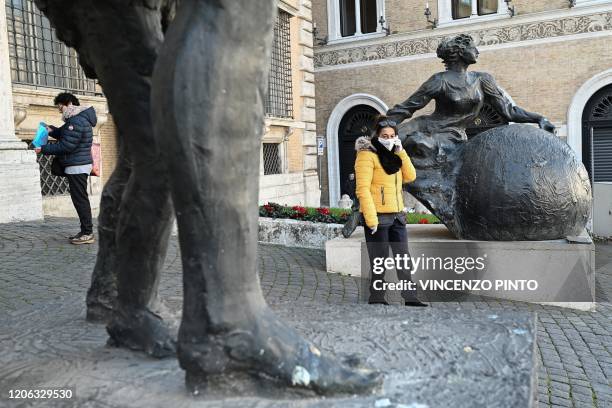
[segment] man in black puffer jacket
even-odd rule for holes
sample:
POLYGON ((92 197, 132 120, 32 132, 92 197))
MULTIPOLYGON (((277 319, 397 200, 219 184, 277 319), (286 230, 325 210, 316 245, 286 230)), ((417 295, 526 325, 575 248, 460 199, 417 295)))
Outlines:
POLYGON ((93 129, 97 122, 95 110, 91 107, 81 107, 78 99, 70 93, 61 93, 55 97, 54 103, 58 108, 65 123, 60 128, 48 127, 49 135, 59 141, 57 143, 44 145, 36 151, 46 155, 55 155, 55 160, 59 160, 63 168, 69 184, 71 198, 80 220, 81 230, 77 235, 68 238, 72 244, 89 244, 94 242, 91 208, 87 190, 87 180, 92 170, 93 160, 91 153, 91 148, 93 140, 93 129))

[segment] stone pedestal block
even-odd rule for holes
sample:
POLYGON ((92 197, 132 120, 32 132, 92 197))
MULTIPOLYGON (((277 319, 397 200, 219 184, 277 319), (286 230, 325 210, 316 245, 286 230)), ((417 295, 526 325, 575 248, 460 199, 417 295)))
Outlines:
MULTIPOLYGON (((444 407, 463 408, 486 407, 512 407, 531 408, 536 406, 537 365, 535 343, 536 328, 534 313, 498 311, 493 312, 461 310, 451 307, 417 310, 413 308, 307 302, 303 301, 273 302, 271 307, 282 319, 325 352, 344 359, 348 356, 384 374, 383 388, 367 395, 332 395, 325 397, 262 379, 247 382, 235 375, 222 376, 197 398, 185 392, 183 372, 175 359, 152 360, 139 353, 105 346, 108 336, 103 325, 93 325, 84 321, 81 296, 73 295, 58 302, 23 310, 0 321, 7 331, 0 338, 3 368, 0 374, 0 381, 6 389, 25 389, 33 387, 76 388, 74 399, 59 401, 49 406, 90 406, 92 401, 103 400, 106 407, 207 407, 261 407, 344 408, 367 407, 444 407)), ((17 399, 6 406, 22 406, 17 399)))
MULTIPOLYGON (((481 258, 485 268, 468 271, 459 274, 454 271, 441 271, 436 264, 429 269, 421 267, 412 279, 478 281, 501 282, 507 285, 498 288, 458 291, 481 296, 536 303, 551 304, 583 310, 592 310, 595 306, 594 244, 586 234, 561 240, 508 242, 459 240, 453 237, 444 225, 407 225, 410 255, 414 259, 442 259, 444 263, 449 258, 481 258), (520 281, 536 281, 537 289, 512 286, 520 281)), ((326 242, 326 267, 328 272, 363 277, 368 275, 367 254, 363 229, 359 227, 350 239, 338 238, 326 242)))
POLYGON ((34 152, 26 150, 26 144, 20 141, 0 142, 0 223, 43 219, 39 166, 34 152))
POLYGON ((2 63, 0 67, 0 223, 29 220, 43 219, 39 169, 34 151, 27 151, 27 145, 15 136, 14 120, 16 119, 13 109, 11 76, 9 65, 3 61, 9 61, 8 42, 6 26, 5 8, 0 6, 0 59, 2 63))

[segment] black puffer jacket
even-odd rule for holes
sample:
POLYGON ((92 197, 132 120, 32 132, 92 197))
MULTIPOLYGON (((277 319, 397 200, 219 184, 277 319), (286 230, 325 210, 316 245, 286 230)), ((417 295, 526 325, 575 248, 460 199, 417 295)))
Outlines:
POLYGON ((65 167, 92 164, 91 148, 93 140, 93 128, 97 124, 97 119, 94 107, 90 107, 67 119, 64 125, 56 129, 48 134, 58 140, 58 143, 43 145, 41 148, 41 152, 46 155, 56 155, 60 159, 60 163, 65 167))

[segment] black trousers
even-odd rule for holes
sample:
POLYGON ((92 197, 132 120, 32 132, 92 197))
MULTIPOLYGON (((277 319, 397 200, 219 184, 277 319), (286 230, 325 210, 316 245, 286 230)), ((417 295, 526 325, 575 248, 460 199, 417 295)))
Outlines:
MULTIPOLYGON (((373 274, 375 258, 387 258, 392 256, 388 253, 390 248, 394 257, 399 255, 403 258, 405 254, 410 259, 408 248, 405 214, 400 213, 396 214, 379 214, 379 224, 376 233, 372 235, 372 230, 365 225, 366 244, 370 261, 370 274, 371 280, 369 288, 370 292, 369 302, 381 302, 385 300, 385 290, 376 290, 375 286, 381 288, 384 281, 385 270, 380 274, 373 274)), ((396 268, 398 279, 401 280, 412 281, 411 276, 412 264, 410 260, 407 263, 408 268, 404 268, 403 262, 396 268)), ((401 296, 406 301, 417 301, 416 290, 401 290, 401 296)))
POLYGON ((87 184, 88 174, 65 174, 69 184, 70 195, 74 206, 77 212, 80 221, 81 233, 89 235, 93 233, 92 215, 90 203, 87 191, 87 184))

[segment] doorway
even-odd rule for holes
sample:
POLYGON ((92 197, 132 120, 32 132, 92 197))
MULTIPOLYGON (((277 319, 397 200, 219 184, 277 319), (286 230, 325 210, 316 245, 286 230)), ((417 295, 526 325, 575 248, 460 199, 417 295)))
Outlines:
POLYGON ((340 188, 341 195, 349 193, 346 190, 346 182, 349 178, 349 174, 354 173, 354 166, 356 157, 355 144, 356 140, 362 136, 371 136, 374 129, 376 118, 380 113, 375 108, 365 105, 357 105, 348 110, 341 120, 338 130, 338 148, 339 152, 340 188))
POLYGON ((582 121, 582 160, 587 170, 593 189, 593 232, 600 236, 612 236, 612 85, 608 85, 596 92, 588 101, 583 112, 582 121))

